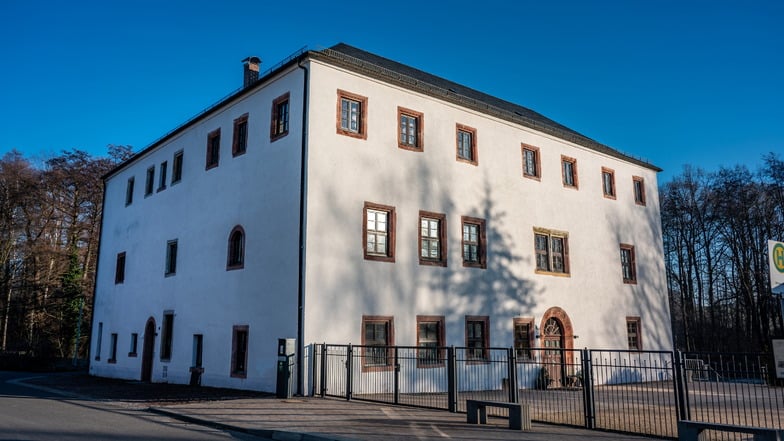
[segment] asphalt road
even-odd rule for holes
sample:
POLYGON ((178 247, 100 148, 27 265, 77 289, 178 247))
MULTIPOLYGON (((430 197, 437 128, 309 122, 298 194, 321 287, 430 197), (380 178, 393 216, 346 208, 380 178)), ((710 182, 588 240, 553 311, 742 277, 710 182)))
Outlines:
POLYGON ((245 434, 224 431, 182 422, 148 412, 143 408, 125 405, 120 403, 67 397, 48 391, 29 387, 13 381, 32 375, 12 372, 0 372, 0 441, 30 441, 107 440, 128 441, 132 440, 203 441, 257 440, 261 438, 245 434))

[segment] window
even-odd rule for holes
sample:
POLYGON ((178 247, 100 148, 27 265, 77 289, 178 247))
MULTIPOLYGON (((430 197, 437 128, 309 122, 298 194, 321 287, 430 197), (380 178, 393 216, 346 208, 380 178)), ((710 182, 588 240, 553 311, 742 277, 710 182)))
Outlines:
POLYGON ((489 357, 488 349, 489 345, 488 323, 490 319, 486 316, 466 316, 466 359, 469 361, 488 361, 489 357))
POLYGON ((244 154, 247 149, 248 127, 248 113, 246 113, 234 120, 234 126, 232 146, 232 156, 238 156, 244 154))
POLYGON ((399 125, 398 136, 398 147, 407 150, 423 151, 423 131, 424 117, 422 113, 400 107, 398 107, 398 121, 399 125))
POLYGON ((152 166, 147 169, 146 175, 145 192, 145 197, 151 195, 153 192, 154 180, 155 168, 156 167, 152 166))
POLYGON ((640 317, 627 317, 626 319, 628 350, 642 350, 641 331, 641 321, 640 317))
POLYGON ((531 359, 531 351, 534 334, 533 318, 513 318, 514 345, 515 351, 518 361, 531 359))
POLYGON ((171 183, 172 185, 181 181, 182 180, 183 164, 183 159, 184 151, 179 151, 174 154, 173 160, 172 173, 172 178, 171 183))
POLYGON ((632 245, 624 244, 620 244, 620 254, 623 282, 627 284, 636 284, 636 265, 634 248, 632 245))
POLYGON ((530 178, 538 180, 541 178, 540 165, 539 148, 531 146, 525 144, 521 144, 522 148, 523 174, 524 177, 530 178))
POLYGON ((561 155, 562 165, 563 186, 578 189, 578 180, 576 159, 568 157, 561 155))
POLYGON ((445 356, 443 348, 446 346, 444 332, 444 316, 417 316, 417 367, 423 368, 428 367, 440 367, 444 366, 445 360, 445 356))
POLYGON ((234 227, 229 236, 227 264, 227 270, 240 269, 244 267, 244 260, 245 238, 244 229, 239 225, 234 227))
POLYGON ((106 361, 109 363, 116 363, 117 348, 118 338, 118 334, 113 332, 110 336, 110 358, 106 361))
POLYGON ((486 268, 486 243, 485 220, 471 217, 462 216, 462 243, 463 265, 465 267, 486 268))
POLYGON ((137 357, 138 343, 138 333, 132 333, 131 335, 129 353, 128 352, 128 357, 137 357))
POLYGON ((133 195, 134 189, 135 179, 132 175, 132 177, 128 178, 126 190, 126 194, 125 205, 127 206, 132 204, 133 200, 133 195))
POLYGON ((373 370, 372 368, 384 370, 392 367, 393 359, 391 351, 389 347, 394 345, 394 321, 392 316, 363 316, 362 321, 362 346, 364 347, 363 360, 363 370, 373 370))
POLYGON ((615 185, 614 170, 602 167, 602 181, 603 193, 604 197, 611 199, 615 199, 616 197, 615 185))
POLYGON ((275 99, 272 105, 272 111, 270 135, 270 140, 274 141, 287 135, 289 130, 289 92, 275 99))
POLYGON ((535 241, 536 267, 536 273, 569 274, 568 241, 568 233, 536 228, 534 229, 535 241))
POLYGON ((420 265, 426 265, 447 266, 447 252, 446 217, 444 214, 419 211, 419 246, 420 250, 419 261, 420 265))
POLYGON ((166 256, 165 276, 168 276, 176 274, 178 241, 176 239, 174 240, 167 241, 166 256))
POLYGON ((124 283, 125 273, 126 255, 125 251, 117 254, 116 261, 115 284, 120 284, 124 283))
POLYGON ((478 153, 476 147, 476 129, 459 124, 457 124, 457 160, 470 163, 474 165, 478 165, 478 153))
POLYGON ((157 190, 157 191, 161 191, 165 189, 166 188, 167 172, 167 161, 165 161, 160 164, 159 182, 159 186, 157 190))
POLYGON ((218 166, 219 162, 220 154, 220 136, 221 132, 220 128, 208 133, 206 156, 206 165, 205 169, 210 169, 218 166))
POLYGON ((247 378, 247 373, 248 347, 249 327, 248 325, 235 325, 233 328, 232 349, 231 366, 231 377, 247 378))
POLYGON ((99 321, 98 327, 96 343, 95 358, 96 361, 100 360, 101 352, 102 339, 102 335, 103 323, 99 321))
POLYGON ((633 176, 634 196, 636 204, 641 205, 646 205, 646 199, 644 183, 643 177, 633 176))
POLYGON ((365 202, 363 216, 364 258, 367 260, 374 260, 390 262, 394 262, 395 258, 395 208, 388 206, 365 202))
POLYGON ((202 367, 203 361, 203 334, 194 334, 193 337, 192 363, 191 366, 194 367, 202 367))
POLYGON ((367 117, 367 98, 359 95, 352 94, 338 89, 337 93, 338 97, 337 106, 337 133, 362 139, 367 139, 366 121, 367 117))
POLYGON ((161 361, 169 361, 172 356, 173 330, 173 325, 174 315, 173 311, 164 311, 162 326, 162 332, 160 352, 160 357, 161 361))

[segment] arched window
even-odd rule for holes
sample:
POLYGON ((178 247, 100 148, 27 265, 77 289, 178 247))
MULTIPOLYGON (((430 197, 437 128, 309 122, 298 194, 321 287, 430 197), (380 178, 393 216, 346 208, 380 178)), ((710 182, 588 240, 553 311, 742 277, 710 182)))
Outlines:
POLYGON ((229 236, 228 247, 227 266, 227 270, 240 269, 244 267, 244 260, 245 236, 244 229, 238 225, 233 228, 229 236))

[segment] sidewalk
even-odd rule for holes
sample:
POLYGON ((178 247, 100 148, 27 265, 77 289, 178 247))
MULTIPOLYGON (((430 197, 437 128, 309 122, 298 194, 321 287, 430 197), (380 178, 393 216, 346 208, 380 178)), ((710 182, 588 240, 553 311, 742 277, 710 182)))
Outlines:
POLYGON ((371 441, 414 440, 514 440, 547 441, 551 440, 608 441, 639 441, 657 438, 620 434, 570 427, 534 423, 531 432, 509 430, 507 419, 489 418, 487 425, 470 425, 466 423, 466 414, 460 413, 333 399, 311 398, 278 399, 259 392, 146 383, 90 377, 85 374, 47 374, 25 381, 38 386, 56 390, 85 399, 95 399, 125 403, 146 408, 150 411, 188 422, 255 435, 265 438, 286 441, 366 440, 371 441))

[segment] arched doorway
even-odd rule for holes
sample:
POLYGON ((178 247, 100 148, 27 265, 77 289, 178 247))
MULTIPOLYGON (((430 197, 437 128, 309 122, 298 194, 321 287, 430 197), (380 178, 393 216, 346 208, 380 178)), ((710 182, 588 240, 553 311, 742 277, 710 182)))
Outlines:
POLYGON ((153 352, 155 343, 156 329, 154 317, 150 317, 147 321, 145 328, 142 359, 141 374, 141 381, 146 382, 150 382, 152 373, 153 361, 153 352))
POLYGON ((571 321, 565 311, 559 307, 554 307, 547 310, 542 318, 541 333, 543 350, 544 348, 542 361, 544 365, 550 380, 550 386, 555 387, 560 387, 566 385, 565 380, 570 373, 567 370, 567 365, 571 363, 572 354, 574 334, 571 321))

